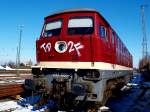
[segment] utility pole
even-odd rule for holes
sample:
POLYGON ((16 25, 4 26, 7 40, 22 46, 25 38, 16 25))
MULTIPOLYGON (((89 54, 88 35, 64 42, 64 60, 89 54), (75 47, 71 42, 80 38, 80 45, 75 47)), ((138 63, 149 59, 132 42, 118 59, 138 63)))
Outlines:
POLYGON ((143 35, 142 40, 142 56, 143 60, 145 57, 147 62, 148 55, 147 48, 147 40, 146 27, 145 13, 144 10, 145 12, 145 5, 141 5, 141 9, 142 23, 142 37, 143 35))
MULTIPOLYGON (((16 59, 17 65, 17 69, 20 69, 20 55, 21 45, 22 35, 23 29, 23 25, 18 26, 20 27, 19 30, 20 30, 19 33, 19 44, 17 48, 17 61, 16 59)), ((17 76, 19 76, 19 70, 17 70, 17 76)))
POLYGON ((16 51, 17 49, 16 56, 16 68, 18 65, 18 46, 17 48, 16 51))

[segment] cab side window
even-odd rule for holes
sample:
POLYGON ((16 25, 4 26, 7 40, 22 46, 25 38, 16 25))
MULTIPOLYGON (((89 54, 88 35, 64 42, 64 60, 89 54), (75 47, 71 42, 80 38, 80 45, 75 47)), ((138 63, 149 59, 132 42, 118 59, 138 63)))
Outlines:
POLYGON ((115 35, 113 31, 112 33, 112 44, 116 43, 115 42, 115 35))
POLYGON ((104 40, 108 40, 107 37, 107 32, 105 27, 101 25, 99 27, 99 33, 100 37, 106 39, 104 40))

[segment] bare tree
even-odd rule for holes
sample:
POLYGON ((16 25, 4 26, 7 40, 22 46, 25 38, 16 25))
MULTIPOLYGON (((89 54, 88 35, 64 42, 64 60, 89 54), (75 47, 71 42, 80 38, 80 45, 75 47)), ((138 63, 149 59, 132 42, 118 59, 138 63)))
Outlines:
POLYGON ((17 67, 16 66, 15 62, 11 61, 10 61, 6 64, 9 66, 13 68, 17 67))
POLYGON ((145 69, 150 70, 150 56, 149 55, 146 57, 142 58, 139 62, 139 68, 140 70, 145 69))
POLYGON ((33 64, 32 60, 31 59, 25 64, 28 66, 32 66, 33 64))

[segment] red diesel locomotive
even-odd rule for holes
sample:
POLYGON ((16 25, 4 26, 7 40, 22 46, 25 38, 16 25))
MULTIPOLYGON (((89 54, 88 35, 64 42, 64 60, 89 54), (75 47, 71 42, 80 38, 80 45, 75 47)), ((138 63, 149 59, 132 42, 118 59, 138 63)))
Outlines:
POLYGON ((68 10, 50 15, 45 18, 44 25, 40 37, 36 42, 36 50, 37 66, 33 66, 32 72, 35 77, 35 79, 42 82, 43 81, 46 86, 48 92, 54 97, 58 98, 58 99, 66 93, 72 93, 76 95, 75 100, 82 100, 86 97, 86 101, 90 101, 99 102, 103 105, 111 94, 113 89, 115 88, 117 84, 125 84, 129 79, 132 74, 132 56, 117 34, 114 30, 104 18, 96 11, 92 9, 75 9, 73 10, 68 10))

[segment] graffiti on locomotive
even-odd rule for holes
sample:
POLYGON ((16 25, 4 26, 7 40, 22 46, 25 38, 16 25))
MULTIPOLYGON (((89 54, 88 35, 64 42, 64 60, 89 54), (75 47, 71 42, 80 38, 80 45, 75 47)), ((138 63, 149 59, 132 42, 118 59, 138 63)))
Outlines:
MULTIPOLYGON (((58 53, 62 53, 69 52, 69 53, 76 52, 78 56, 81 56, 80 49, 83 49, 84 47, 84 45, 83 44, 79 42, 75 43, 72 41, 67 42, 63 41, 57 41, 55 44, 54 48, 58 53)), ((49 41, 48 43, 44 43, 39 47, 44 50, 45 53, 47 53, 51 51, 52 47, 51 43, 49 41)))

